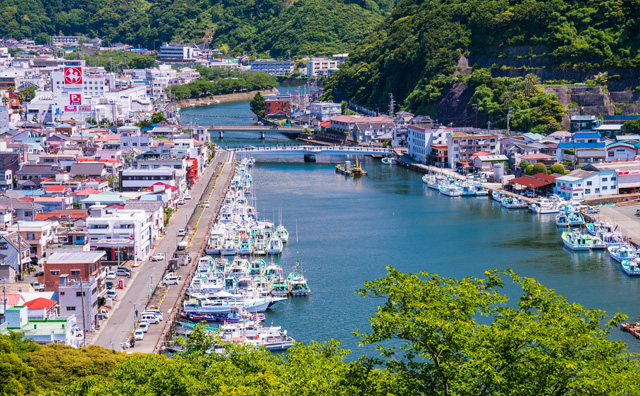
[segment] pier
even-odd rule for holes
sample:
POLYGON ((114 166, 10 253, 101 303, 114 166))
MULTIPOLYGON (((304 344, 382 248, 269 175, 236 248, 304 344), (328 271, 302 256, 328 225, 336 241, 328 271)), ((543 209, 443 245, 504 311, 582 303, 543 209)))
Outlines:
POLYGON ((215 217, 223 198, 232 175, 233 161, 233 153, 225 150, 217 150, 212 161, 190 192, 194 199, 188 201, 175 212, 166 230, 166 234, 159 242, 157 247, 150 255, 164 253, 165 261, 147 261, 134 270, 130 279, 125 280, 126 286, 124 290, 118 290, 119 296, 107 320, 98 331, 88 336, 88 343, 116 350, 121 350, 130 337, 140 317, 145 308, 158 305, 164 314, 164 321, 150 327, 143 340, 137 342, 132 352, 158 352, 158 346, 163 344, 168 328, 177 314, 189 276, 196 264, 209 231, 209 225, 215 217), (188 254, 192 257, 191 263, 174 271, 182 278, 178 284, 166 287, 159 284, 168 270, 168 264, 177 248, 177 229, 189 229, 188 235, 183 239, 189 242, 188 254), (202 203, 208 199, 211 203, 211 208, 203 208, 202 203))

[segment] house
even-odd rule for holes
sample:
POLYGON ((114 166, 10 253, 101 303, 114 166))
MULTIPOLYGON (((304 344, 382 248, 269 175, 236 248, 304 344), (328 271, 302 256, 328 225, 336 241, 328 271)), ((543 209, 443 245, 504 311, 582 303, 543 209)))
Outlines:
POLYGON ((596 128, 601 125, 601 121, 594 115, 574 115, 576 116, 571 116, 570 121, 570 130, 573 132, 588 131, 592 131, 596 128))
POLYGON ((30 251, 30 244, 16 232, 9 233, 5 232, 0 235, 0 257, 3 257, 5 265, 9 265, 19 274, 31 264, 30 251))
POLYGON ((286 119, 291 112, 291 100, 290 95, 269 95, 265 97, 265 116, 269 118, 273 118, 286 119))
POLYGON ((104 275, 106 275, 106 267, 102 267, 101 262, 106 253, 102 251, 90 251, 88 252, 73 252, 65 253, 55 252, 43 260, 43 273, 39 277, 39 281, 45 285, 45 291, 58 291, 60 276, 67 276, 69 280, 80 282, 90 281, 93 278, 98 279, 101 284, 104 282, 104 275))
POLYGON ((44 212, 44 206, 36 203, 32 200, 23 198, 8 197, 8 199, 0 199, 0 217, 4 222, 5 225, 12 224, 14 216, 18 220, 34 220, 36 215, 44 212))
POLYGON ((342 114, 342 106, 340 103, 326 102, 313 102, 308 105, 309 114, 314 118, 320 121, 326 121, 331 119, 342 114))
POLYGON ((29 187, 35 184, 39 186, 40 182, 43 178, 55 178, 55 175, 60 171, 57 169, 50 165, 30 164, 24 164, 16 173, 18 188, 29 187), (30 181, 33 183, 28 183, 30 181))
POLYGON ((494 167, 494 164, 501 163, 505 163, 505 168, 509 161, 509 158, 504 155, 477 155, 482 153, 476 153, 473 159, 473 165, 475 169, 482 171, 493 171, 494 167))
POLYGON ((522 137, 525 143, 530 143, 536 142, 544 138, 545 136, 540 134, 529 132, 522 134, 522 137))
POLYGON ((53 210, 64 209, 70 209, 72 206, 72 198, 69 196, 39 196, 33 198, 33 202, 42 206, 44 212, 48 212, 53 210))
POLYGON ((73 164, 69 172, 70 176, 73 177, 79 176, 84 177, 89 177, 93 178, 100 177, 104 178, 107 173, 105 168, 105 164, 100 162, 79 162, 73 164))
POLYGON ((276 76, 280 76, 291 75, 294 71, 295 62, 287 60, 282 61, 272 60, 256 60, 251 62, 250 67, 250 71, 263 72, 276 76))
POLYGON ((57 315, 57 301, 49 299, 41 297, 34 299, 24 303, 28 310, 28 321, 41 320, 45 320, 56 319, 57 315))
POLYGON ((597 162, 604 162, 607 154, 606 149, 606 142, 600 142, 579 143, 575 142, 563 142, 558 144, 556 151, 556 159, 559 161, 569 161, 576 165, 580 165, 597 162))
POLYGON ((163 233, 165 228, 165 219, 164 204, 162 201, 140 200, 130 200, 125 202, 124 209, 127 210, 143 210, 148 214, 149 218, 151 245, 153 246, 163 233))
POLYGON ((22 237, 30 246, 30 254, 32 261, 44 257, 45 248, 56 240, 56 233, 60 225, 57 221, 37 221, 31 220, 29 221, 19 221, 14 225, 10 226, 6 229, 10 232, 19 232, 22 237))
POLYGON ((72 317, 78 322, 79 326, 87 331, 94 331, 98 321, 98 307, 100 299, 106 294, 106 288, 103 281, 101 285, 95 277, 87 281, 81 281, 72 279, 66 275, 60 275, 58 283, 59 306, 61 315, 67 315, 72 317))
POLYGON ((102 193, 89 195, 88 197, 80 200, 81 205, 83 209, 87 209, 94 205, 99 204, 107 204, 105 205, 114 204, 123 204, 128 198, 118 193, 111 191, 107 191, 102 193))
POLYGON ((481 133, 476 134, 462 131, 455 131, 447 136, 448 158, 448 166, 451 168, 457 168, 457 164, 465 163, 469 163, 472 155, 479 151, 488 152, 492 154, 498 154, 500 146, 498 140, 498 135, 481 133))
POLYGON ((119 180, 120 184, 120 191, 142 191, 149 188, 155 183, 160 182, 170 185, 177 188, 181 191, 186 191, 187 187, 186 171, 178 169, 165 168, 151 169, 138 169, 130 168, 121 171, 119 180))
POLYGON ((526 161, 530 164, 542 163, 548 168, 553 165, 557 163, 555 156, 548 155, 546 154, 538 153, 536 154, 532 154, 520 156, 518 164, 522 161, 526 161))
POLYGON ((393 128, 393 120, 385 116, 373 117, 351 116, 342 115, 334 117, 330 121, 330 128, 334 130, 347 133, 354 141, 360 141, 357 139, 364 139, 362 141, 370 141, 372 136, 392 132, 393 128), (369 139, 365 139, 368 135, 369 139))
POLYGON ((554 193, 566 199, 580 201, 590 198, 607 195, 618 194, 617 173, 615 170, 611 169, 603 171, 590 171, 582 169, 577 169, 566 175, 556 178, 556 186, 554 189, 554 193))

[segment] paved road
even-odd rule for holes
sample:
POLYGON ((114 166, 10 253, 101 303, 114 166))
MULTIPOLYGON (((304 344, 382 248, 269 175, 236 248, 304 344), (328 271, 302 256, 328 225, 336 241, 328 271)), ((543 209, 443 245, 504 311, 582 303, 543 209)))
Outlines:
MULTIPOLYGON (((135 325, 135 310, 142 312, 149 299, 150 293, 150 285, 157 286, 163 274, 166 265, 164 261, 151 262, 146 260, 138 269, 134 269, 132 278, 126 282, 125 290, 119 290, 118 300, 107 321, 102 323, 101 329, 88 337, 88 343, 118 350, 123 342, 128 339, 135 325)), ((232 154, 223 150, 218 150, 215 154, 213 160, 200 179, 195 183, 190 193, 192 199, 187 201, 173 216, 166 230, 166 234, 160 241, 157 248, 150 254, 164 253, 165 257, 170 258, 175 250, 178 242, 177 233, 178 229, 185 228, 187 222, 198 206, 204 193, 205 188, 212 177, 215 166, 218 162, 228 162, 232 154)))

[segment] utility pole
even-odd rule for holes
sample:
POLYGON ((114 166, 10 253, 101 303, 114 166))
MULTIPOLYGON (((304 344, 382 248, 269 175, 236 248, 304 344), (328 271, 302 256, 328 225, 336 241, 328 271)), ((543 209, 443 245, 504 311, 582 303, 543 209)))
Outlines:
POLYGON ((507 135, 511 137, 510 128, 510 119, 512 110, 512 106, 510 106, 508 111, 507 118, 507 135))
POLYGON ((86 346, 86 323, 85 302, 85 297, 83 287, 83 283, 82 278, 80 279, 81 297, 82 312, 83 326, 83 346, 86 346))
POLYGON ((395 100, 394 102, 393 94, 391 93, 388 95, 390 96, 389 113, 389 117, 393 117, 395 105, 395 100))

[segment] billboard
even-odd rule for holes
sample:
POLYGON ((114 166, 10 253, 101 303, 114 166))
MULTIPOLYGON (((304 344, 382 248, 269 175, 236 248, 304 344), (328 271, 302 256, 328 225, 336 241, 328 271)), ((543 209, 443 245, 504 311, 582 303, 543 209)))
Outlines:
POLYGON ((77 111, 77 107, 75 106, 65 106, 64 108, 65 112, 73 112, 77 111))
POLYGON ((81 98, 81 94, 76 94, 72 93, 69 95, 70 101, 70 105, 80 105, 82 102, 81 98))
POLYGON ((64 82, 65 86, 70 87, 81 87, 83 83, 82 67, 64 67, 64 82))
POLYGON ((91 106, 86 106, 87 105, 83 106, 78 106, 78 111, 91 111, 91 106))

